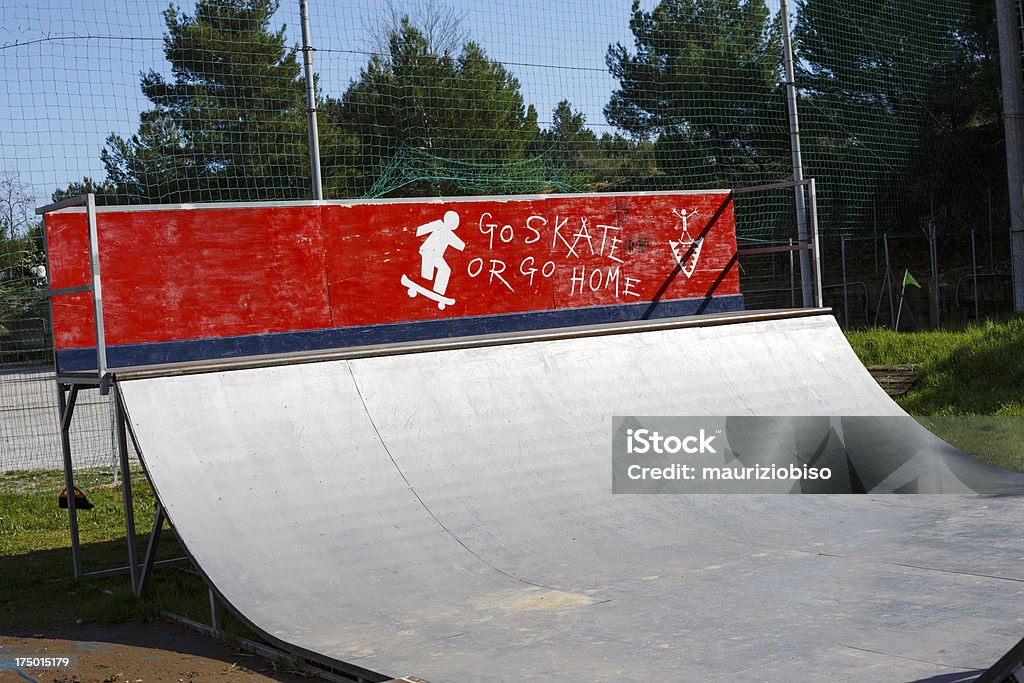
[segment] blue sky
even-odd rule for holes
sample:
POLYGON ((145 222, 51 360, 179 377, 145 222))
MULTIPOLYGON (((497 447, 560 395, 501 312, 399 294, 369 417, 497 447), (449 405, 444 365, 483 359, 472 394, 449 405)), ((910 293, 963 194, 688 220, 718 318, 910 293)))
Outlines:
MULTIPOLYGON (((4 0, 0 5, 0 172, 15 173, 34 191, 38 204, 46 203, 53 189, 88 175, 101 180, 104 174, 98 155, 108 134, 130 135, 137 129, 139 113, 149 106, 139 89, 139 74, 152 68, 168 72, 162 51, 164 0, 4 0)), ((464 31, 519 78, 526 101, 536 106, 543 126, 559 100, 567 98, 596 132, 613 131, 601 112, 616 84, 605 68, 604 56, 609 45, 618 41, 632 44, 628 24, 631 0, 518 0, 496 3, 492 0, 442 0, 442 4, 462 14, 464 31)), ((366 62, 371 43, 365 27, 377 25, 385 14, 383 3, 373 0, 335 2, 309 0, 314 45, 320 50, 314 57, 322 92, 340 95, 366 62)), ((287 24, 290 43, 299 43, 299 0, 282 0, 273 25, 287 24)), ((396 0, 398 8, 414 7, 409 0, 396 0)), ((189 12, 195 0, 178 3, 189 12)))

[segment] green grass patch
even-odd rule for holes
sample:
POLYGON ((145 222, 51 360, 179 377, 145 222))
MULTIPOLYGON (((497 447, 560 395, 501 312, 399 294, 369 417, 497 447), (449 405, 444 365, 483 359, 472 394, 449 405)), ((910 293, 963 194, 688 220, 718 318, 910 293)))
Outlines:
POLYGON ((904 396, 896 398, 898 404, 931 431, 952 445, 981 460, 1012 470, 1024 472, 1024 317, 1016 317, 1003 320, 991 320, 956 330, 901 332, 878 328, 847 333, 847 337, 864 365, 915 364, 920 374, 919 380, 904 396))
POLYGON ((1024 316, 973 324, 961 330, 944 330, 913 332, 895 332, 885 329, 849 332, 846 336, 864 364, 916 364, 921 375, 917 385, 896 401, 910 414, 920 416, 981 415, 1024 416, 1024 316))
MULTIPOLYGON (((157 569, 144 597, 135 599, 127 576, 80 580, 73 578, 67 510, 58 508, 57 492, 64 487, 62 472, 9 473, 0 478, 0 633, 27 633, 52 630, 78 623, 113 623, 159 619, 162 611, 175 612, 201 622, 209 622, 208 593, 204 581, 187 566, 157 569)), ((109 472, 98 478, 105 483, 92 487, 81 486, 95 507, 78 513, 84 571, 127 566, 127 552, 121 487, 109 484, 109 472)), ((153 520, 155 496, 144 476, 133 478, 134 510, 138 534, 136 540, 140 558, 144 554, 153 520)), ((158 559, 180 557, 184 553, 168 526, 164 528, 158 559)), ((232 618, 225 618, 226 628, 236 635, 252 639, 254 635, 232 618)))
POLYGON ((915 418, 927 429, 948 443, 980 460, 1003 468, 1024 473, 1024 418, 1003 416, 919 416, 915 418))
MULTIPOLYGON (((65 488, 65 478, 62 470, 16 470, 8 472, 0 472, 0 492, 11 493, 54 492, 55 494, 65 488)), ((99 468, 83 468, 75 470, 75 485, 80 488, 87 489, 116 486, 118 482, 118 478, 109 466, 99 468)))

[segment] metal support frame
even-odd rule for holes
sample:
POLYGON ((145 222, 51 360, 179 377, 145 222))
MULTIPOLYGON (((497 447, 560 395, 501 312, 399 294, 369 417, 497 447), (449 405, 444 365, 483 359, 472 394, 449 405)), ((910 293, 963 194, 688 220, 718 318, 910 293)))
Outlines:
POLYGON ((112 382, 115 407, 115 427, 122 482, 122 498, 124 506, 125 528, 128 562, 125 566, 84 572, 81 551, 81 545, 75 496, 73 457, 70 440, 70 428, 73 420, 79 392, 82 386, 98 386, 98 378, 90 377, 87 382, 80 379, 70 382, 58 376, 57 384, 60 418, 61 440, 68 508, 73 570, 75 578, 88 579, 103 578, 126 574, 130 576, 133 594, 138 598, 145 592, 154 568, 189 561, 186 557, 157 561, 156 557, 163 525, 167 518, 164 508, 158 500, 145 555, 141 563, 138 557, 134 511, 134 497, 132 488, 128 450, 128 438, 138 450, 137 440, 128 425, 122 399, 116 383, 112 382))
POLYGON ((152 570, 156 562, 155 557, 158 549, 164 523, 166 520, 166 516, 163 506, 158 500, 155 506, 154 517, 154 521, 150 532, 146 552, 139 577, 138 594, 144 594, 147 590, 152 570))
POLYGON ((93 304, 97 359, 97 372, 99 380, 100 393, 105 396, 109 390, 110 381, 108 371, 103 312, 98 235, 98 223, 96 213, 95 195, 89 192, 86 196, 86 208, 88 228, 90 260, 91 286, 93 304))
POLYGON ((216 593, 212 587, 208 587, 209 602, 211 617, 211 625, 214 630, 219 632, 223 631, 223 614, 220 601, 216 593))
POLYGON ((133 497, 125 422, 125 411, 119 387, 115 384, 114 389, 115 427, 121 477, 128 556, 131 582, 133 593, 138 597, 141 593, 140 589, 141 583, 139 576, 138 554, 136 544, 136 532, 133 503, 133 497))
POLYGON ((79 579, 82 575, 82 566, 80 548, 80 538, 78 526, 72 455, 70 441, 70 425, 75 409, 79 389, 78 385, 57 384, 63 462, 65 479, 65 486, 67 497, 73 567, 75 577, 79 579), (69 392, 66 397, 65 392, 69 392))
POLYGON ((816 189, 815 178, 796 181, 776 183, 733 189, 732 195, 752 193, 776 189, 794 188, 800 191, 806 186, 809 203, 806 216, 810 224, 810 231, 800 230, 798 217, 798 238, 796 244, 791 240, 789 246, 762 247, 737 250, 737 256, 789 252, 800 252, 800 264, 801 289, 804 293, 803 307, 823 308, 823 292, 822 273, 816 189))
MULTIPOLYGON (((95 194, 89 193, 37 208, 34 213, 41 215, 68 208, 84 205, 87 219, 90 274, 89 284, 47 290, 52 318, 52 302, 56 297, 79 293, 92 293, 98 372, 63 374, 55 358, 54 365, 57 388, 63 462, 67 498, 73 569, 76 578, 99 578, 129 574, 133 593, 138 597, 145 591, 153 568, 188 560, 184 558, 160 561, 155 560, 163 524, 167 519, 162 505, 158 502, 153 526, 150 532, 145 558, 140 565, 138 555, 133 495, 128 450, 129 435, 137 451, 138 442, 127 424, 124 402, 108 366, 104 323, 97 212, 95 194), (101 395, 108 395, 113 388, 118 461, 121 474, 128 562, 127 566, 86 572, 83 567, 75 492, 74 472, 70 433, 80 387, 98 387, 101 395)), ((47 245, 47 274, 52 273, 47 245)))
POLYGON ((233 648, 272 661, 286 660, 300 673, 336 683, 367 683, 378 680, 378 677, 370 678, 351 672, 340 673, 333 669, 329 669, 326 664, 308 658, 295 652, 290 652, 242 637, 232 634, 230 636, 223 631, 171 611, 162 611, 161 615, 201 634, 229 643, 233 648))
MULTIPOLYGON (((92 294, 97 358, 97 379, 101 395, 108 395, 111 380, 108 367, 104 325, 100 264, 97 211, 94 193, 87 193, 35 209, 35 215, 41 215, 67 208, 84 205, 87 217, 90 272, 90 280, 89 284, 47 290, 46 294, 50 301, 50 311, 52 320, 52 301, 55 297, 87 292, 92 294)), ((47 275, 52 272, 48 258, 49 252, 47 244, 47 275)), ((61 373, 55 359, 55 368, 58 378, 61 373)))

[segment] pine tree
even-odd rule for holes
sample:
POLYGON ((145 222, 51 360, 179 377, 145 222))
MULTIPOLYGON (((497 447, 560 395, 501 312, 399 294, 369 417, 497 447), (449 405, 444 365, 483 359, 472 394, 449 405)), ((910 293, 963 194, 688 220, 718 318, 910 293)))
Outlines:
POLYGON ((489 59, 479 45, 467 41, 458 54, 435 49, 421 31, 404 18, 399 28, 391 33, 386 54, 374 55, 339 100, 326 103, 327 119, 359 137, 360 145, 358 167, 364 173, 362 193, 389 174, 396 175, 385 184, 405 195, 501 192, 510 183, 509 169, 524 161, 526 151, 539 134, 536 112, 525 105, 517 79, 498 62, 489 59))
POLYGON ((296 49, 286 47, 284 27, 272 32, 269 21, 278 7, 278 0, 200 0, 192 16, 172 5, 163 13, 167 29, 163 48, 173 76, 169 79, 152 69, 142 77, 141 88, 153 108, 142 113, 138 132, 126 140, 112 133, 101 155, 109 180, 121 195, 138 202, 166 202, 293 199, 309 197, 309 169, 303 83, 296 49))
POLYGON ((634 52, 621 44, 610 46, 605 60, 618 85, 605 109, 606 118, 639 140, 652 140, 663 185, 673 187, 737 186, 786 176, 787 145, 785 104, 781 88, 781 31, 777 20, 773 20, 763 0, 662 0, 650 11, 645 11, 634 1, 630 26, 634 39, 634 52))
POLYGON ((803 0, 793 34, 799 54, 797 79, 802 89, 801 118, 807 172, 818 179, 823 227, 861 235, 873 227, 886 231, 916 230, 927 220, 938 220, 940 229, 987 222, 985 202, 964 202, 964 197, 985 197, 987 187, 1005 188, 1001 150, 1002 125, 999 114, 997 52, 991 3, 972 2, 970 12, 963 12, 962 4, 939 0, 864 0, 854 14, 845 0, 803 0))

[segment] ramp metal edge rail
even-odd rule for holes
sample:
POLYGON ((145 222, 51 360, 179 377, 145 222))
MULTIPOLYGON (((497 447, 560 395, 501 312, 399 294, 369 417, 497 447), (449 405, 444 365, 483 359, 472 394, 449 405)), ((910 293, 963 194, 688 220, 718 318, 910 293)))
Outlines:
POLYGON ((728 325, 754 322, 818 316, 831 314, 832 308, 820 307, 689 316, 529 331, 399 343, 371 345, 324 351, 320 350, 156 365, 117 368, 113 373, 118 380, 127 381, 169 376, 177 376, 320 362, 495 346, 634 333, 639 332, 728 325))

